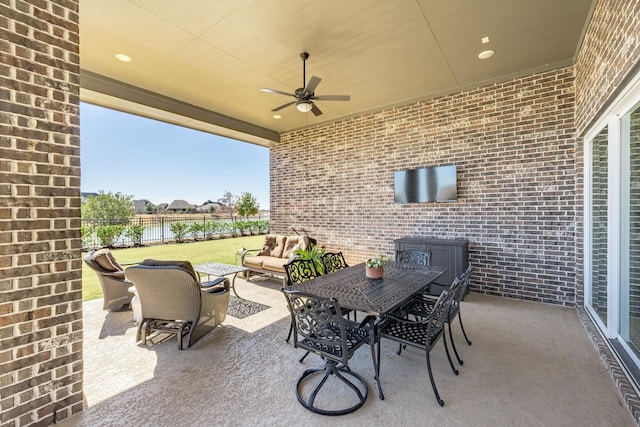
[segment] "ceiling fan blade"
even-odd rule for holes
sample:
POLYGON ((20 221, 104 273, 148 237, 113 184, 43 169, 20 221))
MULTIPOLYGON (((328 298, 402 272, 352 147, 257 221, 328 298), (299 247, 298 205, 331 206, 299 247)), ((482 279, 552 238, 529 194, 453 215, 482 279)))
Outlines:
POLYGON ((304 89, 304 93, 308 95, 312 95, 317 87, 321 81, 321 78, 320 78, 316 76, 312 76, 311 78, 304 89))
POLYGON ((263 88, 260 90, 267 93, 271 93, 278 94, 288 96, 294 96, 295 98, 295 95, 293 94, 281 91, 267 88, 263 88))
POLYGON ((275 112, 292 105, 296 103, 298 101, 292 101, 287 103, 286 103, 282 105, 271 110, 273 112, 275 112))
POLYGON ((318 116, 323 114, 321 110, 314 104, 311 110, 311 112, 316 116, 318 116))
POLYGON ((312 98, 315 100, 330 101, 350 101, 350 96, 348 95, 324 95, 320 96, 316 96, 312 98))

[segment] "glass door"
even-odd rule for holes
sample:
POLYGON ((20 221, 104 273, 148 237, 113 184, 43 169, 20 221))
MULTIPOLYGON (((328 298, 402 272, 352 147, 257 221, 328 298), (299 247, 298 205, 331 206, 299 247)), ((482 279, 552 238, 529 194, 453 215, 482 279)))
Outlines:
POLYGON ((640 104, 636 104, 621 120, 621 142, 622 174, 621 185, 623 194, 621 212, 621 244, 620 307, 620 336, 636 357, 640 357, 640 104))

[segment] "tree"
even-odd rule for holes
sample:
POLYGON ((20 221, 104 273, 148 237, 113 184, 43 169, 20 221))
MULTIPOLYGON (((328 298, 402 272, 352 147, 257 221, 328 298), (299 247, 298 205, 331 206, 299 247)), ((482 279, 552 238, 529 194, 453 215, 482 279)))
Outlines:
POLYGON ((130 220, 135 214, 133 199, 133 195, 124 195, 119 192, 114 194, 110 192, 106 193, 101 190, 97 196, 88 196, 81 206, 81 215, 82 219, 95 221, 101 224, 128 224, 130 220))
POLYGON ((234 208, 238 200, 238 197, 230 192, 226 190, 222 198, 218 199, 218 203, 219 202, 225 206, 225 210, 229 215, 229 217, 233 219, 234 208))
POLYGON ((247 192, 243 192, 240 197, 236 204, 236 208, 239 215, 244 216, 247 220, 250 215, 256 215, 259 211, 259 205, 257 201, 254 196, 247 192))

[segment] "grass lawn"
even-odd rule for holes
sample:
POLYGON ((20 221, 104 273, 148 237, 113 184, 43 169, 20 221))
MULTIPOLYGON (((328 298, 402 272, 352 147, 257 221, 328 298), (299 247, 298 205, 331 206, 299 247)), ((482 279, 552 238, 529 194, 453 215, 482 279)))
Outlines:
MULTIPOLYGON (((235 265, 237 251, 242 248, 255 249, 260 248, 264 240, 264 235, 260 235, 193 242, 178 244, 164 244, 144 247, 120 249, 114 249, 112 252, 117 261, 122 264, 139 262, 146 259, 190 261, 193 265, 212 261, 235 265)), ((102 291, 96 274, 83 262, 82 276, 83 286, 83 302, 103 297, 102 291)))

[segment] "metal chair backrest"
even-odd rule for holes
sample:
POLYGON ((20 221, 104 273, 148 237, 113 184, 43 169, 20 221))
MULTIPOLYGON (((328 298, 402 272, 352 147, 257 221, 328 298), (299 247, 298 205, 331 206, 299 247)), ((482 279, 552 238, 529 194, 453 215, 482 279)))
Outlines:
POLYGON ((347 267, 349 267, 345 260, 342 252, 333 253, 331 252, 326 252, 321 258, 324 268, 324 274, 331 273, 347 267))
POLYGON ((283 289, 284 293, 295 321, 294 334, 294 346, 310 351, 337 362, 347 365, 352 352, 348 344, 345 323, 338 301, 334 298, 324 298, 289 289, 283 289))
POLYGON ((316 269, 314 260, 306 259, 296 259, 284 265, 285 271, 287 278, 286 285, 289 286, 295 285, 319 276, 319 274, 316 269))
POLYGON ((416 264, 420 265, 429 266, 431 261, 431 256, 430 252, 426 252, 417 250, 400 250, 396 252, 396 262, 400 263, 409 264, 416 264))
POLYGON ((426 345, 429 351, 430 349, 430 343, 435 343, 440 335, 443 333, 445 323, 449 320, 451 306, 455 294, 451 290, 451 288, 443 291, 436 302, 430 315, 422 321, 426 324, 426 336, 427 334, 426 345))

